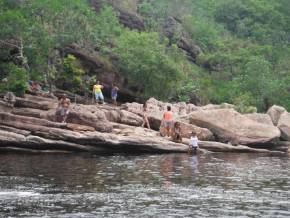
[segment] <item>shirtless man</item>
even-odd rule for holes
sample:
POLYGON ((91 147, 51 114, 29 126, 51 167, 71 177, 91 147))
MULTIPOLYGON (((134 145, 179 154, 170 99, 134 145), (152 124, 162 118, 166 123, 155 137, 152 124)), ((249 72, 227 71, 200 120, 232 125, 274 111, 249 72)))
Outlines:
POLYGON ((58 108, 56 112, 57 123, 58 122, 66 123, 66 119, 67 119, 69 113, 70 99, 64 94, 63 94, 59 101, 58 108))

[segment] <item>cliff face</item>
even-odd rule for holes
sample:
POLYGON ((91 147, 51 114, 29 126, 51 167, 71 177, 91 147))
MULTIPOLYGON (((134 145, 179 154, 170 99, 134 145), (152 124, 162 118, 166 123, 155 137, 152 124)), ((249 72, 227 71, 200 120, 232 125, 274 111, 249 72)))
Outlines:
MULTIPOLYGON (((68 54, 72 54, 78 58, 81 61, 82 65, 90 75, 96 75, 98 79, 102 81, 105 85, 109 86, 113 83, 117 83, 120 88, 120 96, 119 100, 123 102, 131 102, 140 100, 140 94, 136 93, 137 87, 129 86, 125 75, 117 70, 117 67, 114 67, 114 54, 111 54, 111 60, 109 60, 111 67, 108 68, 106 63, 101 55, 97 50, 88 52, 72 45, 64 50, 68 54)), ((177 32, 182 32, 181 21, 175 17, 168 17, 168 18, 161 27, 160 32, 164 36, 168 37, 170 46, 172 41, 177 40, 176 44, 181 49, 182 49, 187 56, 189 61, 195 64, 197 63, 197 56, 202 53, 201 48, 191 40, 189 36, 185 34, 180 35, 177 39, 174 38, 177 32)), ((134 1, 134 5, 133 9, 126 8, 121 1, 108 1, 105 3, 111 5, 115 9, 119 19, 119 22, 129 29, 140 31, 140 32, 148 30, 143 17, 138 13, 137 6, 142 1, 134 1)), ((96 13, 100 12, 102 7, 106 4, 100 0, 91 0, 90 2, 96 13)), ((196 104, 199 100, 195 97, 192 102, 196 104)), ((105 89, 105 93, 110 91, 105 89)))

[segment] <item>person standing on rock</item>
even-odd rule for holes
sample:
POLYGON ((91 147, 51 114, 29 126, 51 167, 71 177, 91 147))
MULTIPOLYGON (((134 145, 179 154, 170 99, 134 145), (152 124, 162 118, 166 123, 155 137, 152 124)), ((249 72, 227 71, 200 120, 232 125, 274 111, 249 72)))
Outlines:
POLYGON ((104 97, 102 93, 103 85, 102 86, 98 80, 97 83, 97 84, 93 86, 93 92, 95 96, 95 98, 98 104, 100 100, 101 104, 105 103, 104 102, 104 97))
POLYGON ((117 84, 112 84, 112 88, 111 93, 112 102, 113 106, 115 106, 116 108, 117 104, 117 97, 119 89, 116 85, 117 84))
POLYGON ((166 134, 169 138, 171 136, 173 121, 173 114, 171 110, 171 107, 169 106, 167 106, 167 111, 164 113, 163 118, 163 123, 166 130, 166 134))
POLYGON ((150 128, 150 126, 148 118, 147 109, 147 103, 144 103, 143 106, 143 121, 142 126, 144 129, 145 125, 146 125, 149 130, 150 128))
POLYGON ((65 94, 63 94, 59 101, 58 107, 56 113, 56 121, 59 122, 66 123, 66 120, 69 114, 70 100, 65 94))
POLYGON ((14 92, 7 92, 5 95, 3 100, 8 103, 9 106, 13 107, 16 101, 16 98, 14 94, 12 93, 14 92))

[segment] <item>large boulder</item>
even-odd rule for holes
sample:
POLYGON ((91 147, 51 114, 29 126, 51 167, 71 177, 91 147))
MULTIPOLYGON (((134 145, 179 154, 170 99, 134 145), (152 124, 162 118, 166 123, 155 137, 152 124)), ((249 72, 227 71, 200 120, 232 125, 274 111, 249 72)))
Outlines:
MULTIPOLYGON (((167 106, 171 106, 171 108, 175 118, 176 118, 180 116, 186 115, 192 112, 201 109, 193 104, 186 104, 185 102, 173 103, 166 103, 159 101, 154 98, 151 98, 146 101, 149 116, 154 117, 159 120, 162 119, 163 113, 167 110, 167 106)), ((123 104, 121 108, 123 109, 139 115, 142 116, 143 105, 138 103, 125 103, 127 104, 123 104)))
POLYGON ((97 107, 104 112, 107 120, 111 122, 125 124, 125 125, 136 126, 141 126, 143 121, 142 117, 134 113, 130 112, 129 111, 120 109, 120 108, 108 106, 107 105, 104 105, 97 107))
POLYGON ((214 140, 214 136, 212 132, 209 130, 205 128, 202 128, 198 127, 198 126, 183 122, 180 122, 181 126, 180 124, 181 130, 181 134, 182 138, 190 138, 193 131, 196 133, 199 140, 204 140, 209 141, 214 140))
POLYGON ((190 123, 201 127, 206 128, 212 131, 220 141, 225 142, 231 142, 234 144, 261 144, 270 142, 280 137, 280 132, 278 128, 274 126, 263 124, 252 120, 232 109, 220 109, 216 110, 201 110, 193 112, 189 115, 190 119, 190 123))
POLYGON ((280 117, 278 124, 278 127, 281 131, 281 138, 285 140, 290 141, 290 113, 286 112, 285 112, 281 114, 280 117))
POLYGON ((113 127, 112 126, 112 125, 107 119, 105 114, 101 109, 94 105, 81 105, 75 104, 77 105, 72 105, 70 111, 67 121, 69 123, 74 123, 78 124, 92 127, 101 132, 111 132, 113 127))
POLYGON ((275 126, 277 126, 281 115, 282 113, 286 112, 286 109, 280 106, 274 105, 268 109, 267 113, 271 118, 272 121, 275 126))
POLYGON ((267 114, 255 113, 251 113, 249 114, 244 114, 244 116, 250 119, 259 123, 260 123, 273 126, 273 123, 270 116, 267 114))
MULTIPOLYGON (((181 122, 181 133, 182 137, 189 138, 192 131, 195 131, 200 139, 205 140, 213 140, 214 138, 213 134, 207 129, 199 127, 195 125, 189 124, 186 119, 184 120, 179 117, 185 116, 193 111, 199 110, 199 108, 192 104, 187 104, 183 102, 176 103, 170 104, 172 103, 165 103, 157 100, 151 97, 147 102, 148 116, 149 123, 151 128, 155 130, 159 130, 164 113, 167 109, 167 105, 171 106, 174 115, 175 121, 181 122)), ((136 103, 127 103, 122 105, 123 109, 142 117, 143 112, 143 105, 136 103)))

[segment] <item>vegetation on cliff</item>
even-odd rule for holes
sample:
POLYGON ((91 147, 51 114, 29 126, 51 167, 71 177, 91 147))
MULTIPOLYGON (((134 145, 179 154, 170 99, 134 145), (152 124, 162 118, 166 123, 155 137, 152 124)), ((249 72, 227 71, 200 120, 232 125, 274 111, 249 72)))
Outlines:
POLYGON ((84 76, 94 78, 95 73, 86 69, 82 61, 67 52, 66 48, 72 45, 89 53, 97 53, 102 62, 106 66, 101 74, 105 74, 110 70, 117 72, 128 80, 128 86, 133 87, 135 92, 145 97, 152 96, 167 99, 174 97, 180 100, 218 103, 227 102, 237 104, 242 112, 247 112, 249 106, 255 106, 260 110, 266 110, 271 104, 278 104, 290 109, 289 87, 290 81, 290 14, 289 16, 290 4, 288 0, 201 0, 197 1, 187 0, 112 0, 108 1, 100 0, 44 0, 40 1, 24 0, 0 0, 0 79, 7 78, 7 82, 1 82, 0 91, 11 90, 20 95, 25 91, 28 78, 42 82, 48 86, 67 89, 80 94, 87 92, 84 76), (121 23, 121 13, 134 16, 138 21, 132 26, 121 23), (139 21, 143 24, 138 28, 139 21))

